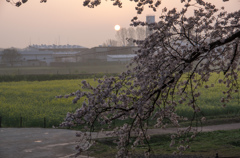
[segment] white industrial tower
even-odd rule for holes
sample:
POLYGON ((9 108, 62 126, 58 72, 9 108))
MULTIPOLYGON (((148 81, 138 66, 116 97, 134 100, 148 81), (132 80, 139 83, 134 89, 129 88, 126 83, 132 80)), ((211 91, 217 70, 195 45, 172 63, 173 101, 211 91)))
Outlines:
MULTIPOLYGON (((155 16, 153 15, 149 15, 147 16, 146 17, 146 23, 149 25, 150 24, 156 23, 155 22, 155 16)), ((147 27, 146 28, 146 37, 147 37, 152 34, 153 31, 151 30, 150 29, 148 25, 147 27)))

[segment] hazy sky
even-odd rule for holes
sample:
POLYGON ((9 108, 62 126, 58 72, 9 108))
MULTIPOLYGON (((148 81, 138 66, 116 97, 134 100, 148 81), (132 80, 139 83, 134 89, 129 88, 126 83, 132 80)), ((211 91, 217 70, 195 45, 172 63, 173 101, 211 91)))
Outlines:
MULTIPOLYGON (((7 0, 0 0, 0 48, 16 47, 21 48, 27 47, 30 44, 62 44, 79 45, 87 47, 92 47, 100 45, 108 39, 115 39, 115 33, 114 26, 117 24, 123 27, 129 27, 130 21, 136 14, 135 7, 135 3, 128 0, 123 0, 123 8, 112 6, 112 2, 103 0, 101 5, 93 9, 82 6, 83 0, 50 0, 46 3, 39 3, 39 0, 30 0, 25 4, 18 8, 5 1, 7 0)), ((225 5, 228 11, 240 9, 240 4, 239 0, 230 0, 230 3, 222 3, 222 0, 211 0, 211 2, 217 2, 217 5, 225 5)), ((165 0, 168 6, 173 6, 173 4, 178 8, 180 0, 165 0)), ((146 16, 154 13, 148 9, 139 17, 144 20, 146 16)), ((160 10, 154 15, 160 15, 160 10)))

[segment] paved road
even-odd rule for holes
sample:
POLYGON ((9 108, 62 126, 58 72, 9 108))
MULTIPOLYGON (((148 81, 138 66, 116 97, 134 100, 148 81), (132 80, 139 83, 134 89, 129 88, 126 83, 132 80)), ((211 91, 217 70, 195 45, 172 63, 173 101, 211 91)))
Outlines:
MULTIPOLYGON (((0 128, 0 158, 64 158, 73 157, 74 153, 75 153, 74 149, 75 143, 75 133, 77 132, 72 130, 58 129, 30 128, 0 128)), ((232 124, 227 124, 221 125, 207 126, 199 128, 204 132, 219 130, 223 130, 240 129, 240 123, 236 123, 232 124)), ((150 135, 171 133, 175 133, 177 130, 177 128, 170 128, 166 129, 150 129, 149 132, 150 135)), ((94 133, 92 136, 100 138, 106 137, 101 133, 97 133, 99 134, 94 133)), ((82 158, 86 158, 86 156, 82 156, 82 158)))

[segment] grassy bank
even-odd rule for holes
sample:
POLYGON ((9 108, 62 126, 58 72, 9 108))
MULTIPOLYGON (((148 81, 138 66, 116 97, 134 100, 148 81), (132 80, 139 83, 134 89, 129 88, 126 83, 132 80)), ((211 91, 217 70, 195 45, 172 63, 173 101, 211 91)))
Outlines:
MULTIPOLYGON (((189 155, 207 157, 215 157, 217 152, 220 157, 240 157, 240 130, 232 130, 230 131, 219 131, 211 132, 199 133, 196 138, 190 140, 189 144, 190 148, 185 151, 183 155, 189 155)), ((117 151, 115 142, 113 144, 114 138, 107 138, 103 139, 98 139, 95 145, 91 147, 89 151, 88 151, 83 154, 101 158, 111 158, 115 155, 117 151)), ((153 152, 151 153, 157 157, 161 157, 165 155, 172 155, 173 151, 177 151, 177 147, 176 145, 172 147, 169 146, 171 141, 170 135, 156 135, 151 137, 150 142, 153 152)), ((133 153, 136 157, 140 157, 144 155, 144 151, 148 148, 142 145, 137 147, 133 153)), ((176 142, 184 138, 182 137, 176 139, 176 142)))
POLYGON ((74 74, 83 74, 90 73, 88 74, 99 73, 120 73, 126 70, 126 67, 127 63, 115 62, 95 62, 91 61, 93 62, 83 63, 59 63, 55 65, 47 66, 37 66, 23 67, 25 66, 17 67, 0 67, 0 75, 29 75, 50 74, 54 75, 61 74, 65 74, 69 75, 74 74))

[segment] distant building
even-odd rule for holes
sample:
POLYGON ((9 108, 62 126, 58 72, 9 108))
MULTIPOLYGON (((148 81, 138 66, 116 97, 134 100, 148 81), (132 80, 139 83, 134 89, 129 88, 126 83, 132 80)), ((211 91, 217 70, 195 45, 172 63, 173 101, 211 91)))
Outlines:
POLYGON ((75 62, 77 61, 76 54, 82 51, 88 50, 89 49, 78 45, 30 45, 29 47, 25 49, 21 52, 28 62, 28 60, 36 60, 41 61, 46 63, 46 65, 50 65, 51 63, 58 62, 75 62))
POLYGON ((82 51, 88 49, 88 48, 80 46, 81 45, 68 45, 70 44, 64 45, 54 45, 56 44, 50 45, 46 45, 42 44, 40 45, 30 45, 29 48, 34 48, 39 50, 40 51, 47 51, 62 52, 77 52, 82 51))
MULTIPOLYGON (((78 62, 83 63, 106 62, 128 62, 136 56, 135 52, 139 48, 134 46, 118 47, 102 47, 104 46, 95 47, 91 48, 91 49, 80 46, 72 45, 31 45, 26 48, 22 49, 18 49, 18 51, 21 55, 21 57, 20 61, 14 63, 13 66, 48 66, 52 65, 57 66, 61 66, 63 62, 64 63, 73 63, 78 62)), ((0 66, 9 66, 9 64, 3 63, 1 61, 1 50, 0 53, 0 66)))
POLYGON ((135 54, 127 54, 123 55, 107 55, 107 61, 110 62, 117 62, 115 61, 120 62, 127 62, 134 58, 134 57, 138 55, 135 54))
MULTIPOLYGON (((61 62, 75 62, 77 61, 76 54, 82 51, 88 50, 88 48, 76 45, 31 45, 26 48, 22 49, 17 49, 18 51, 21 55, 21 60, 15 63, 14 62, 14 66, 48 66, 52 64, 52 63, 61 62)), ((3 51, 0 51, 0 62, 2 63, 1 58, 2 54, 1 52, 3 51)), ((2 64, 3 67, 4 66, 8 66, 8 64, 2 64)))
POLYGON ((99 46, 101 47, 94 47, 88 50, 84 51, 81 52, 77 54, 77 60, 80 62, 109 62, 116 61, 121 61, 122 62, 131 60, 135 55, 135 51, 138 50, 138 47, 133 46, 119 47, 105 47, 99 46), (123 58, 120 60, 120 55, 123 58), (115 59, 118 58, 119 58, 119 60, 115 59))

